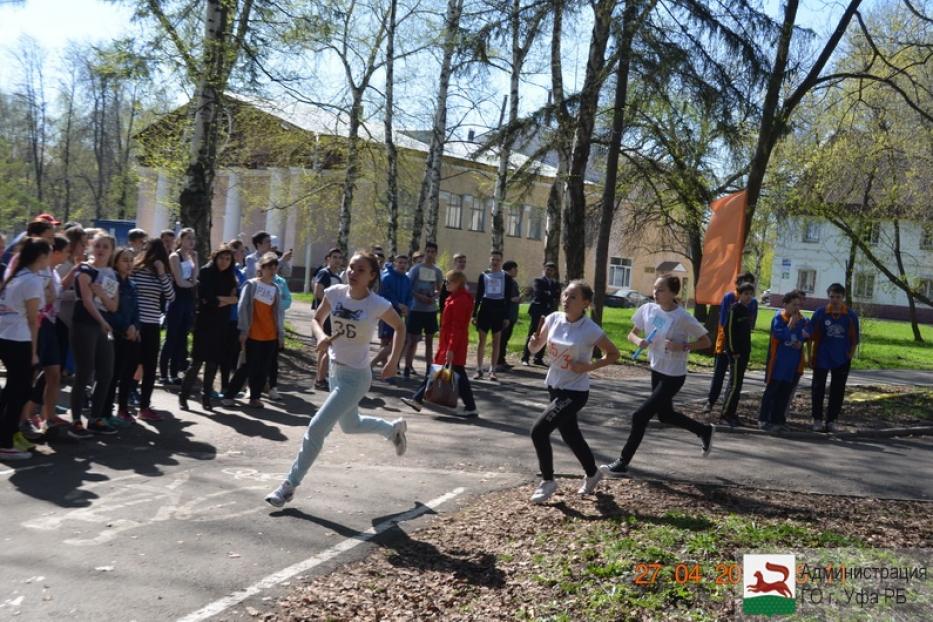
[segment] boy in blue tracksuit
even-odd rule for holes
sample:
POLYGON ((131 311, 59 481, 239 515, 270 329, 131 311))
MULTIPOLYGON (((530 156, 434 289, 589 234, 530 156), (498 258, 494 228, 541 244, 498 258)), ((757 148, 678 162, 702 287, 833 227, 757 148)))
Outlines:
MULTIPOLYGON (((408 277, 409 259, 407 255, 402 254, 395 256, 393 263, 386 265, 380 274, 379 287, 379 295, 391 302, 394 310, 403 318, 408 315, 408 311, 412 303, 412 282, 408 277)), ((387 361, 391 350, 394 331, 389 325, 380 320, 378 327, 378 335, 381 345, 381 349, 371 362, 372 367, 380 366, 387 361)))
MULTIPOLYGON (((754 286, 757 282, 754 274, 750 272, 743 272, 735 278, 735 291, 727 292, 720 303, 718 323, 714 349, 715 354, 713 374, 707 399, 707 403, 704 407, 703 414, 708 415, 712 412, 720 396, 723 386, 726 373, 730 369, 732 358, 726 350, 726 330, 729 312, 739 298, 738 289, 742 284, 749 283, 754 286)), ((753 297, 746 307, 750 315, 749 319, 751 328, 753 331, 757 320, 758 306, 757 300, 753 297)))
POLYGON ((835 282, 827 290, 829 304, 815 312, 811 319, 813 347, 811 361, 813 376, 811 384, 813 429, 817 431, 836 432, 835 422, 841 410, 846 383, 852 358, 859 343, 860 337, 859 321, 857 315, 843 303, 846 291, 844 286, 835 282), (832 376, 825 426, 823 420, 823 405, 828 374, 832 376))
POLYGON ((801 293, 795 290, 784 295, 783 300, 784 309, 775 315, 772 322, 766 373, 766 388, 762 401, 759 414, 759 428, 768 431, 784 431, 787 404, 791 398, 794 386, 803 372, 804 358, 803 344, 809 337, 809 323, 800 312, 802 301, 801 293))
POLYGON ((751 335, 754 325, 751 304, 754 299, 755 288, 753 284, 747 282, 737 286, 737 298, 728 311, 725 331, 725 351, 729 358, 729 380, 726 399, 721 414, 721 421, 733 428, 742 424, 736 415, 744 378, 751 352, 751 335))

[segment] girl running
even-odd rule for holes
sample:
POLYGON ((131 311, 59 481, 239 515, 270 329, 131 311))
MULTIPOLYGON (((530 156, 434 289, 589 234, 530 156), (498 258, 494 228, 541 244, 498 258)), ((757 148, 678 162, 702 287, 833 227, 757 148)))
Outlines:
POLYGON ((587 402, 589 390, 589 372, 614 363, 620 356, 619 350, 596 323, 585 315, 593 299, 593 290, 586 282, 575 280, 568 284, 561 296, 562 310, 548 315, 527 345, 532 354, 539 352, 546 344, 550 362, 546 380, 550 403, 532 428, 531 435, 538 459, 542 480, 530 498, 533 503, 544 503, 556 492, 550 436, 556 428, 585 470, 585 476, 577 494, 592 494, 604 474, 604 469, 598 469, 593 455, 578 426, 577 415, 587 402), (603 352, 603 357, 593 361, 592 355, 595 346, 603 352))
POLYGON ((358 406, 373 381, 369 359, 369 344, 380 318, 394 329, 393 345, 389 360, 382 369, 382 378, 387 379, 395 375, 406 336, 403 323, 389 301, 372 292, 370 288, 379 277, 378 259, 369 252, 359 251, 349 260, 348 285, 334 285, 325 290, 324 297, 312 320, 312 329, 317 340, 319 354, 330 350, 330 393, 310 422, 301 447, 286 479, 264 499, 275 507, 281 507, 293 498, 294 492, 322 449, 324 440, 338 421, 344 433, 379 433, 394 444, 397 456, 403 455, 407 449, 406 422, 402 418, 391 421, 359 415, 358 406), (330 317, 333 337, 324 332, 323 321, 330 317))
POLYGON ((75 284, 76 299, 71 336, 71 345, 75 362, 75 377, 70 398, 70 402, 73 424, 68 433, 74 438, 89 438, 89 432, 111 436, 117 432, 105 419, 109 414, 105 412, 106 400, 114 370, 114 354, 113 313, 117 310, 119 301, 119 283, 111 266, 115 248, 115 239, 108 234, 98 233, 91 244, 93 259, 80 265, 75 284), (87 389, 95 378, 91 411, 87 428, 82 427, 81 418, 87 389))
POLYGON ((185 228, 180 231, 175 251, 169 257, 170 272, 175 288, 175 299, 168 306, 165 318, 166 334, 159 362, 163 385, 181 384, 177 375, 187 369, 187 339, 195 318, 195 298, 194 294, 198 279, 198 266, 196 254, 194 250, 196 241, 193 228, 185 228))
POLYGON ((193 351, 193 362, 186 372, 179 395, 179 402, 182 410, 188 410, 188 398, 200 368, 204 363, 205 368, 202 386, 202 407, 208 411, 212 410, 211 398, 214 380, 219 366, 223 361, 225 354, 225 340, 227 336, 230 308, 237 304, 237 279, 233 268, 234 258, 233 251, 225 245, 214 251, 210 263, 204 266, 200 273, 198 292, 199 304, 195 325, 193 351))
POLYGON ((669 275, 657 279, 654 285, 654 303, 647 303, 638 308, 633 318, 634 326, 628 337, 630 342, 643 349, 647 349, 651 370, 652 393, 633 415, 631 432, 619 458, 605 467, 609 476, 623 476, 643 437, 649 420, 656 414, 661 422, 687 429, 701 438, 704 457, 710 452, 714 429, 712 425, 701 423, 674 411, 672 400, 684 384, 687 372, 687 359, 689 351, 708 348, 711 342, 704 326, 700 323, 681 306, 676 298, 680 290, 680 282, 677 277, 669 275))
POLYGON ((151 409, 151 397, 156 377, 160 343, 161 303, 163 299, 169 302, 173 301, 175 294, 170 275, 167 273, 168 255, 161 239, 157 238, 148 241, 144 253, 137 256, 134 263, 132 278, 137 287, 140 321, 140 361, 143 367, 143 375, 140 390, 140 407, 138 415, 141 420, 151 422, 159 422, 163 418, 151 409))
POLYGON ((13 438, 17 430, 22 410, 28 398, 34 369, 39 363, 38 351, 39 309, 44 299, 44 282, 37 273, 47 267, 51 246, 48 241, 36 238, 26 238, 21 246, 16 271, 0 285, 0 358, 6 370, 6 383, 0 396, 0 460, 23 460, 32 457, 30 453, 14 447, 13 438))

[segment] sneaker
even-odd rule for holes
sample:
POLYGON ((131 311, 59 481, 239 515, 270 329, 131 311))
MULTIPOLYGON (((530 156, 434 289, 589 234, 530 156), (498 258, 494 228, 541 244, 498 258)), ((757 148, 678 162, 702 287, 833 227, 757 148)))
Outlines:
POLYGON ((507 364, 500 364, 495 366, 494 371, 497 372, 504 373, 502 372, 507 372, 512 369, 512 366, 507 364))
POLYGON ((473 379, 476 380, 482 380, 484 376, 483 377, 483 373, 481 370, 477 370, 477 372, 473 375, 473 379))
POLYGON ((402 402, 417 412, 421 412, 422 408, 422 403, 418 401, 413 398, 404 398, 404 397, 400 399, 402 402))
POLYGON ((263 403, 261 400, 257 399, 250 399, 248 403, 248 407, 253 408, 263 408, 263 403))
POLYGON ((836 433, 838 432, 838 428, 834 422, 827 422, 826 425, 826 432, 831 433, 836 433))
POLYGON ((606 475, 606 469, 604 466, 598 468, 596 472, 593 476, 585 476, 582 484, 577 493, 580 495, 588 495, 593 493, 599 483, 606 475))
POLYGON ((88 430, 93 433, 97 434, 111 436, 109 435, 114 435, 118 432, 113 427, 109 425, 105 419, 99 418, 88 423, 88 430))
POLYGON ((720 417, 720 423, 728 426, 731 428, 739 427, 739 422, 737 418, 720 417))
POLYGON ((542 480, 533 493, 530 499, 532 503, 538 504, 542 504, 552 497, 557 490, 557 486, 555 480, 542 480))
POLYGON ((406 367, 403 372, 403 377, 406 379, 410 378, 414 373, 415 375, 414 369, 410 367, 406 367))
POLYGON ((52 415, 46 423, 46 431, 56 428, 71 426, 70 422, 56 415, 52 415))
POLYGON ((281 396, 277 390, 277 388, 273 387, 268 391, 268 395, 269 399, 276 400, 282 400, 281 396))
POLYGON ((183 411, 189 411, 189 405, 187 400, 187 396, 183 393, 179 393, 178 398, 179 404, 179 408, 183 411))
POLYGON ((478 417, 478 412, 476 408, 470 409, 463 408, 463 410, 457 412, 456 414, 462 417, 469 418, 474 418, 478 417))
POLYGON ((274 491, 265 497, 265 501, 274 507, 280 508, 293 499, 295 487, 285 479, 274 491))
POLYGON ((522 359, 521 361, 521 365, 525 367, 531 366, 529 360, 525 359, 522 359))
POLYGON ((120 428, 124 428, 129 424, 117 416, 111 416, 104 419, 106 424, 115 429, 120 428))
POLYGON ((608 477, 623 477, 627 475, 627 464, 623 462, 621 458, 620 458, 607 465, 603 465, 600 467, 608 477))
POLYGON ((124 409, 120 409, 117 414, 117 418, 123 421, 124 425, 128 426, 134 423, 135 421, 134 417, 130 414, 128 410, 124 409))
POLYGON ((812 424, 811 429, 816 432, 825 432, 825 427, 823 421, 821 420, 814 419, 812 424))
POLYGON ((35 444, 28 440, 22 432, 18 431, 13 435, 13 443, 14 449, 24 452, 28 452, 36 448, 35 444))
POLYGON ((703 457, 707 457, 711 450, 715 428, 713 425, 707 425, 707 431, 701 436, 702 446, 702 453, 703 457))
POLYGON ((29 440, 38 440, 43 436, 42 421, 38 416, 33 415, 24 420, 20 425, 20 431, 25 438, 29 440))
POLYGON ((15 448, 0 448, 0 461, 16 461, 29 459, 33 456, 30 452, 22 451, 15 448))
POLYGON ((93 435, 88 431, 80 421, 72 423, 67 432, 68 436, 74 439, 81 440, 92 438, 93 435))
POLYGON ((712 412, 714 405, 713 403, 707 402, 701 411, 701 414, 705 416, 709 416, 712 412))
POLYGON ((499 381, 498 380, 494 369, 490 369, 488 376, 489 380, 495 382, 499 381))
POLYGON ((139 410, 138 417, 140 420, 148 422, 159 422, 163 420, 163 418, 152 410, 153 409, 146 407, 148 408, 142 408, 139 410))
POLYGON ((235 402, 232 398, 228 398, 224 397, 220 400, 221 405, 225 407, 230 407, 234 406, 235 402))
POLYGON ((769 422, 763 421, 759 421, 758 426, 759 429, 766 432, 774 430, 775 426, 772 426, 769 422))
POLYGON ((401 456, 404 455, 407 449, 407 440, 406 435, 407 427, 407 423, 404 419, 400 418, 392 422, 394 433, 391 439, 392 443, 394 444, 397 456, 401 456))
POLYGON ((546 367, 549 365, 542 359, 534 359, 534 364, 538 366, 541 366, 546 367))
POLYGON ((215 390, 216 391, 211 391, 210 396, 213 399, 217 399, 219 400, 224 398, 222 397, 224 397, 222 393, 215 390))

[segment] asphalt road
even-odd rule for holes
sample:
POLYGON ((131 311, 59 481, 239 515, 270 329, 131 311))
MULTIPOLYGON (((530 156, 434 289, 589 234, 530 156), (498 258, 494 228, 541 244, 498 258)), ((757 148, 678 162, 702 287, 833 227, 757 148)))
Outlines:
MULTIPOLYGON (((528 432, 546 398, 542 370, 520 368, 499 384, 475 383, 481 418, 471 421, 411 412, 397 399, 414 389, 414 381, 395 387, 377 381, 362 405, 364 413, 409 419, 409 451, 400 459, 381 437, 343 435, 336 427, 292 505, 276 511, 261 501, 287 471, 306 424, 325 395, 308 391, 309 381, 280 387, 287 398, 280 406, 259 411, 232 408, 207 417, 193 401, 194 412, 178 413, 174 395, 157 389, 154 407, 173 411, 178 418, 158 424, 141 424, 117 437, 56 445, 31 461, 17 466, 0 465, 0 500, 4 525, 0 555, 0 619, 153 620, 250 619, 247 608, 260 609, 300 577, 328 570, 402 534, 394 520, 408 533, 436 512, 448 512, 482 492, 534 481, 537 465, 528 432)), ((925 438, 886 439, 877 441, 793 440, 738 434, 718 434, 711 457, 702 459, 696 437, 678 429, 651 427, 633 463, 633 476, 874 497, 930 499, 933 494, 933 442, 925 438)), ((628 432, 628 416, 647 389, 647 380, 596 383, 581 425, 599 459, 608 461, 616 455, 628 432)), ((555 435, 555 458, 562 488, 569 491, 583 474, 570 453, 555 435)), ((682 399, 701 397, 707 380, 700 376, 687 383, 682 399)))

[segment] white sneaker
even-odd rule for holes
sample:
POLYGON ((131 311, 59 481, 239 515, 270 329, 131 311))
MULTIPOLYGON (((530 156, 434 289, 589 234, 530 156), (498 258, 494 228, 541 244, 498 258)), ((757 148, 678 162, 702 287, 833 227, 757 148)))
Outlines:
POLYGON ((542 480, 530 498, 531 502, 537 504, 541 504, 545 502, 556 492, 557 488, 556 482, 553 480, 542 480))
POLYGON ((0 448, 0 461, 19 461, 28 459, 32 457, 32 453, 14 448, 0 448))
POLYGON ((826 429, 822 420, 818 420, 814 419, 811 427, 813 431, 818 432, 822 432, 826 429))
POLYGON ((391 440, 395 447, 397 456, 401 456, 404 455, 407 449, 407 440, 406 436, 407 428, 407 424, 405 420, 400 418, 393 421, 392 424, 394 429, 394 433, 390 440, 391 440))
POLYGON ((285 480, 277 487, 277 489, 265 497, 265 501, 271 505, 277 508, 283 507, 286 503, 291 501, 294 495, 294 487, 289 481, 285 480))
POLYGON ((269 399, 274 400, 282 400, 281 396, 277 390, 277 388, 273 387, 268 391, 268 395, 269 399))
POLYGON ((598 467, 596 473, 592 476, 585 476, 582 484, 577 493, 580 495, 588 495, 593 493, 601 480, 605 477, 606 471, 605 465, 598 467))

